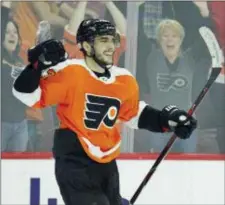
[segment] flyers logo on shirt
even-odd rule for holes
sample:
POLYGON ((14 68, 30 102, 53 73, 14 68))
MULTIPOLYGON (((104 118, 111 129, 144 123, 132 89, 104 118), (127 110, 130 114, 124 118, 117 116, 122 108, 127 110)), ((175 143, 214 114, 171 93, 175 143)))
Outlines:
POLYGON ((164 91, 167 92, 171 90, 181 90, 187 87, 188 85, 188 79, 184 76, 179 74, 171 75, 164 73, 157 73, 157 87, 158 87, 160 91, 164 91))
POLYGON ((101 124, 104 124, 106 127, 111 128, 115 124, 119 111, 121 103, 119 99, 104 96, 100 96, 91 94, 86 94, 85 108, 84 115, 84 123, 87 129, 98 130, 101 124))

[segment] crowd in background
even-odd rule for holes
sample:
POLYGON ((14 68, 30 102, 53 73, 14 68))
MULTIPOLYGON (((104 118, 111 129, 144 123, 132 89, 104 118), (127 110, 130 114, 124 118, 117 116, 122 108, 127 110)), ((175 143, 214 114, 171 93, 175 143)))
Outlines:
MULTIPOLYGON (((51 26, 51 37, 62 41, 68 53, 70 58, 84 58, 76 42, 76 33, 81 20, 89 18, 103 18, 111 21, 115 24, 121 39, 120 46, 115 52, 114 64, 124 68, 128 40, 126 36, 127 31, 132 32, 132 25, 127 25, 127 1, 85 2, 45 1, 41 2, 30 1, 10 2, 1 2, 1 54, 1 152, 50 151, 54 130, 58 125, 55 106, 41 110, 27 107, 15 98, 12 93, 12 87, 14 80, 22 70, 27 61, 26 53, 28 49, 37 43, 37 31, 40 22, 47 21, 51 26)), ((199 33, 199 27, 208 26, 215 34, 222 50, 225 55, 225 2, 215 1, 187 1, 183 2, 171 1, 147 1, 145 2, 132 2, 139 10, 138 24, 136 77, 140 87, 140 99, 161 110, 164 104, 175 104, 183 109, 188 110, 207 80, 211 70, 211 58, 207 48, 199 33)), ((177 141, 173 147, 172 152, 187 153, 225 153, 225 73, 224 68, 212 88, 195 114, 198 121, 198 128, 189 140, 177 141)), ((134 134, 134 152, 159 152, 167 142, 170 135, 151 133, 137 129, 134 134)))

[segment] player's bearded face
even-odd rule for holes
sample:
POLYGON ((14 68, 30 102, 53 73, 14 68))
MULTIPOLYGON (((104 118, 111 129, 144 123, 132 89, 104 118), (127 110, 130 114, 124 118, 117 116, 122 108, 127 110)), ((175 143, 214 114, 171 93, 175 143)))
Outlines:
POLYGON ((98 60, 100 60, 105 63, 109 64, 113 64, 113 58, 115 50, 115 41, 114 37, 109 35, 104 35, 106 36, 100 36, 96 37, 94 43, 94 47, 95 55, 98 60))
POLYGON ((170 57, 177 57, 180 51, 181 43, 181 37, 178 32, 171 28, 165 28, 161 35, 160 42, 161 47, 165 56, 170 57))

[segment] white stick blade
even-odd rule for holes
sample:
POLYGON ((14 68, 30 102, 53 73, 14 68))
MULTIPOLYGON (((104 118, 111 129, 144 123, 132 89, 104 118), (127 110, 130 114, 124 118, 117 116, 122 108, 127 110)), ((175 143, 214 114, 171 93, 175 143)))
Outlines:
POLYGON ((222 51, 214 34, 208 27, 202 26, 204 27, 200 27, 199 30, 200 34, 205 42, 210 54, 212 58, 212 67, 221 67, 224 62, 224 57, 222 51))

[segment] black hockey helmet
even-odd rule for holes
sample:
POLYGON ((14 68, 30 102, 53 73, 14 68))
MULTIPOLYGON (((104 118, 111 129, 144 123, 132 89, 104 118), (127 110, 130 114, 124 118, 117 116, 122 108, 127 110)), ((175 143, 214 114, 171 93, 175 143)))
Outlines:
POLYGON ((81 43, 85 41, 89 42, 93 42, 95 37, 98 36, 107 35, 111 35, 117 37, 118 37, 117 35, 115 26, 110 22, 106 20, 100 19, 86 19, 88 20, 83 20, 80 25, 77 32, 76 39, 78 44, 81 43))
POLYGON ((107 69, 111 68, 113 64, 109 63, 111 64, 106 63, 99 59, 95 56, 95 50, 93 45, 95 37, 100 36, 107 35, 114 36, 114 42, 116 47, 120 47, 120 36, 116 31, 116 29, 114 25, 110 22, 106 20, 100 19, 86 19, 88 20, 83 20, 80 25, 77 32, 76 39, 78 46, 79 46, 81 51, 86 55, 93 58, 97 64, 101 66, 103 68, 107 69), (92 49, 90 54, 87 54, 85 50, 83 48, 82 43, 85 41, 91 44, 92 49))

